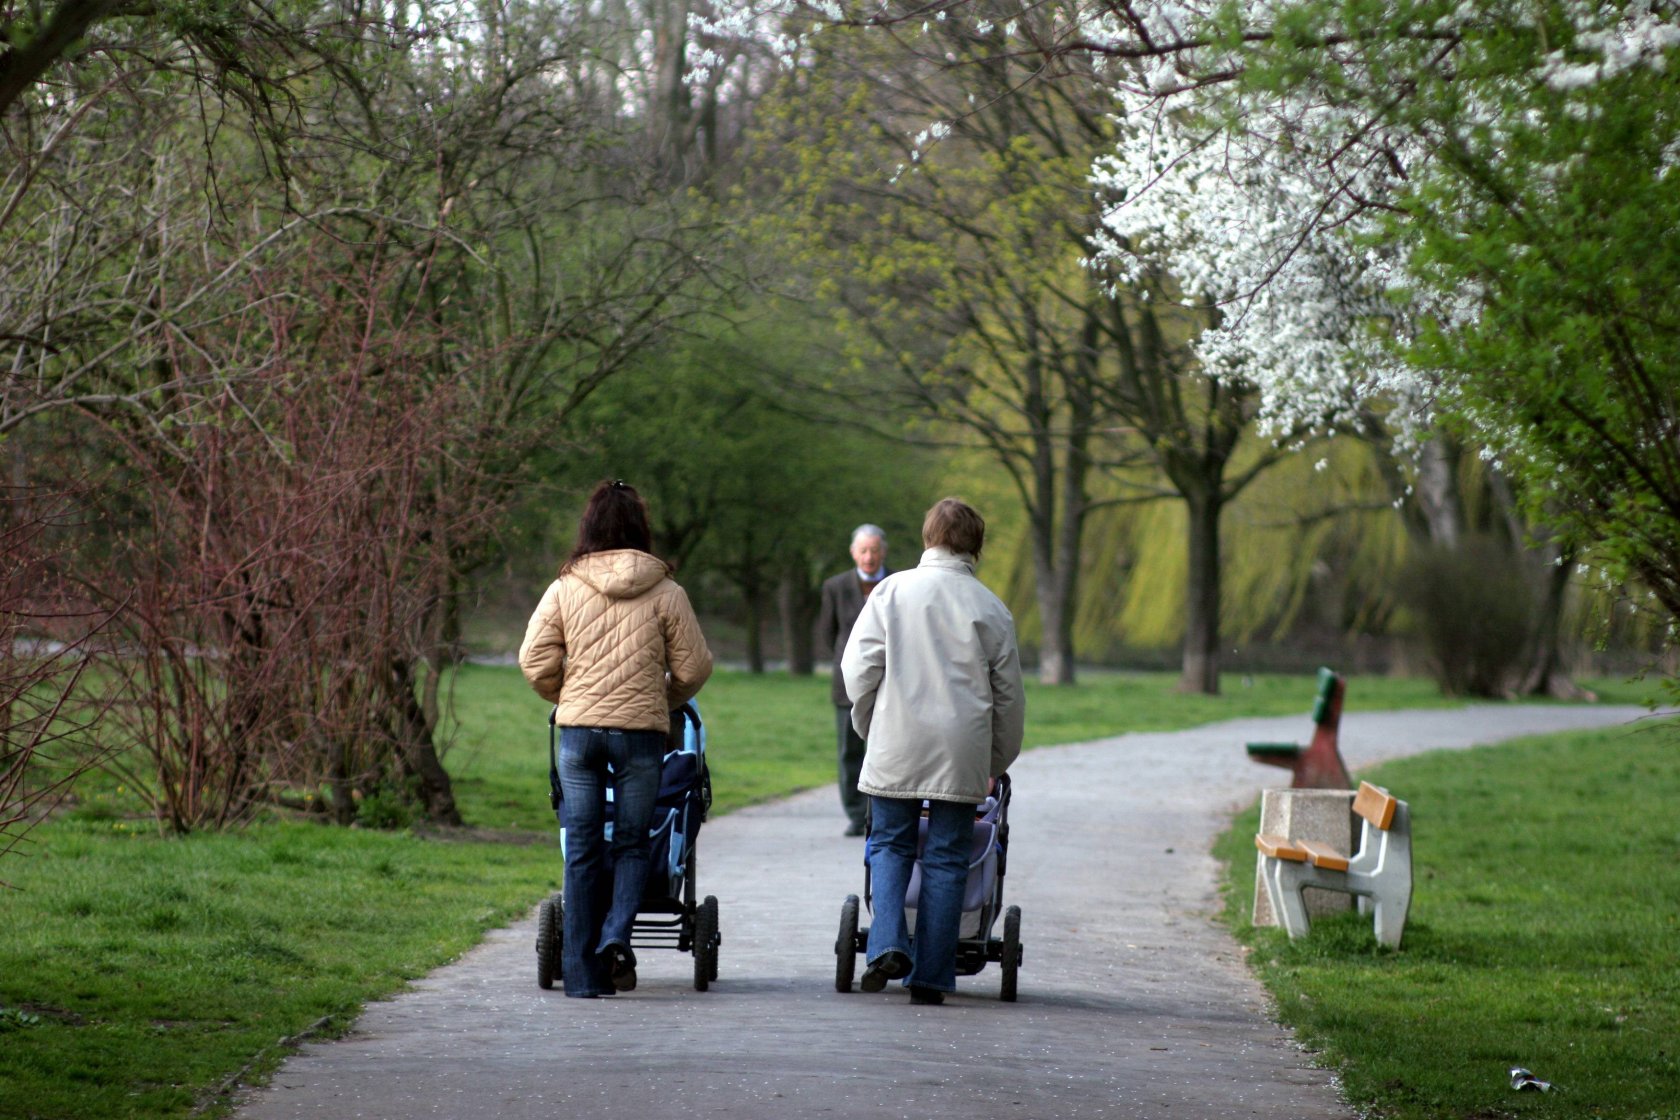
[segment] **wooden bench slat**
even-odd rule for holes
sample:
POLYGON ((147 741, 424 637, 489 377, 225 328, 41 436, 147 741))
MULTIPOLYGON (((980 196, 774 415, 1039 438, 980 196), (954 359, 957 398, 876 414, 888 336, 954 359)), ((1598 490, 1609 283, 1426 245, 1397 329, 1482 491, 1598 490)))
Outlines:
POLYGON ((1257 834, 1255 838, 1256 847, 1265 855, 1274 858, 1304 863, 1308 857, 1307 851, 1295 842, 1283 836, 1272 834, 1257 834))
POLYGON ((1322 842, 1304 839, 1295 842, 1298 846, 1306 851, 1309 860, 1314 866, 1328 870, 1345 871, 1349 868, 1349 858, 1330 845, 1322 842))
POLYGON ((1368 821, 1377 828, 1386 831, 1391 828, 1398 800, 1383 790, 1362 780, 1353 803, 1353 812, 1368 821))

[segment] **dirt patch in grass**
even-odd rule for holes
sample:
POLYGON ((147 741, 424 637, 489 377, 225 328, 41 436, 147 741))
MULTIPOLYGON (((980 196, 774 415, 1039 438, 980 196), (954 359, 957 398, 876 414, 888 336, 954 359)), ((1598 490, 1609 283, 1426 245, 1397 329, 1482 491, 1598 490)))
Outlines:
POLYGON ((556 833, 514 829, 503 829, 467 826, 455 827, 440 826, 427 824, 413 827, 412 832, 423 839, 451 842, 510 844, 521 846, 533 846, 545 844, 557 844, 556 833))

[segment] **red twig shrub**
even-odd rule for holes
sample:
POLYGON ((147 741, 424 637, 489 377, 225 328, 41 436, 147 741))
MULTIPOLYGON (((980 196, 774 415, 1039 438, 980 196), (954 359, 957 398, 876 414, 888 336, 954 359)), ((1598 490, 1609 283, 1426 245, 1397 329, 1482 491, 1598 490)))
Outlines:
MULTIPOLYGON (((448 586, 451 540, 483 534, 496 509, 460 470, 454 488, 441 485, 445 461, 484 440, 457 351, 402 299, 403 261, 386 265, 376 257, 360 270, 296 257, 255 280, 285 295, 250 301, 260 311, 223 342, 234 361, 246 340, 260 339, 265 364, 172 418, 168 427, 110 425, 144 506, 116 539, 108 591, 128 603, 106 664, 128 683, 111 714, 140 757, 119 764, 171 831, 227 826, 276 801, 353 820, 364 797, 394 790, 435 819, 458 819, 417 692, 441 588, 448 586)), ((170 355, 177 364, 203 360, 203 345, 170 355)))
POLYGON ((88 642, 99 628, 100 620, 74 601, 59 577, 54 536, 71 511, 70 491, 30 486, 0 487, 0 858, 15 853, 30 831, 63 797, 77 776, 99 761, 100 753, 89 733, 98 713, 98 701, 80 686, 89 663, 88 642))

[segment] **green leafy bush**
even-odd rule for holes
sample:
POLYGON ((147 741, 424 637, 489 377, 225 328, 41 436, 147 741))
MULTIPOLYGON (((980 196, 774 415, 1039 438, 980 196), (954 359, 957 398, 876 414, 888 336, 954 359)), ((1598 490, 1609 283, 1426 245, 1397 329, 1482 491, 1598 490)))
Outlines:
POLYGON ((1453 548, 1432 548, 1419 551, 1400 573, 1398 592, 1411 614, 1438 685, 1446 695, 1498 697, 1506 695, 1529 647, 1533 597, 1516 558, 1504 544, 1486 536, 1471 536, 1453 548))

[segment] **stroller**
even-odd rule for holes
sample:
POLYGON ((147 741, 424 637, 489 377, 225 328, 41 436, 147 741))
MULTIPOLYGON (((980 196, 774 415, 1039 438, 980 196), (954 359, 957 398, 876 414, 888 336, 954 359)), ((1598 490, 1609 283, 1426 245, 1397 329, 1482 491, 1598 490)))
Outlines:
MULTIPOLYGON (((957 975, 966 976, 978 974, 989 960, 1001 964, 1001 999, 1013 1003, 1017 997, 1017 972, 1023 957, 1020 935, 1021 909, 1014 905, 1003 911, 1003 884, 1006 868, 1009 828, 1007 818, 1012 789, 1008 775, 998 778, 992 794, 977 807, 957 950, 957 975), (1001 911, 1004 918, 1002 939, 991 938, 991 931, 1001 911)), ((844 902, 835 950, 837 959, 835 987, 838 992, 851 992, 857 956, 867 951, 868 927, 859 928, 860 901, 857 895, 848 895, 844 902)), ((917 863, 912 873, 906 897, 906 920, 913 928, 921 878, 920 850, 926 839, 926 817, 922 821, 917 863)), ((865 901, 872 908, 868 862, 870 837, 865 838, 865 901)))
MULTIPOLYGON (((719 919, 717 899, 710 895, 697 902, 696 875, 696 839, 711 805, 711 784, 705 757, 705 731, 696 707, 691 701, 672 713, 671 747, 664 757, 659 794, 650 831, 652 843, 648 881, 632 929, 632 946, 670 948, 694 954, 693 988, 703 993, 718 976, 719 919)), ((539 987, 549 991, 562 976, 563 894, 558 892, 541 902, 536 945, 539 987)), ((552 712, 550 716, 550 753, 551 805, 561 823, 560 844, 564 856, 566 841, 562 793, 558 770, 558 739, 552 712)), ((613 804, 608 792, 606 839, 611 840, 613 804)))

